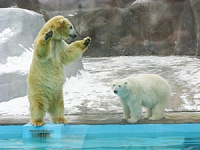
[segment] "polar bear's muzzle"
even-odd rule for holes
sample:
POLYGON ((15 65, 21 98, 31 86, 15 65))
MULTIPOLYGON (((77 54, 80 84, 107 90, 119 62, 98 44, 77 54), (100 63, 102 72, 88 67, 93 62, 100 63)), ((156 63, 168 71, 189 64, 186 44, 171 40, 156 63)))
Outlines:
POLYGON ((69 35, 69 37, 73 38, 77 37, 76 31, 74 29, 72 25, 70 28, 69 35))
POLYGON ((114 90, 114 93, 117 94, 119 92, 116 90, 114 90))
POLYGON ((75 34, 70 34, 68 35, 72 38, 76 38, 78 36, 75 34))

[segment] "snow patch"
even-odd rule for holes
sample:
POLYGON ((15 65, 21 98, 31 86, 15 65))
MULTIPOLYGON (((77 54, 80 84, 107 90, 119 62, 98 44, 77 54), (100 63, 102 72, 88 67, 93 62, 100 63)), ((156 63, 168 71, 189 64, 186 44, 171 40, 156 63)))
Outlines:
POLYGON ((148 3, 153 1, 151 0, 137 0, 133 3, 131 4, 133 5, 137 3, 148 3))
POLYGON ((68 14, 68 16, 73 17, 75 15, 73 14, 68 14))
MULTIPOLYGON (((131 75, 135 75, 147 73, 154 73, 162 76, 169 81, 172 88, 171 101, 169 102, 173 108, 167 107, 165 111, 200 111, 200 63, 200 59, 193 57, 188 57, 170 56, 166 57, 146 56, 122 56, 120 57, 89 58, 83 58, 83 62, 84 70, 81 70, 80 74, 75 77, 67 78, 63 88, 63 92, 65 105, 65 114, 74 114, 91 113, 95 114, 102 113, 123 113, 122 108, 118 98, 111 89, 112 80, 126 77, 131 75), (176 101, 181 101, 181 103, 177 105, 176 101)), ((15 71, 27 74, 29 69, 32 58, 32 48, 26 49, 24 47, 25 51, 20 57, 9 57, 8 62, 4 65, 0 65, 0 73, 5 72, 13 72, 15 71)), ((27 96, 25 97, 21 97, 5 102, 0 103, 0 115, 29 115, 29 104, 27 96)), ((19 44, 20 48, 24 45, 19 44)))
POLYGON ((0 64, 0 74, 4 73, 8 73, 17 72, 23 74, 28 74, 28 73, 30 66, 32 58, 33 52, 33 48, 27 48, 29 49, 22 47, 24 46, 20 44, 18 45, 24 49, 24 52, 18 57, 16 56, 12 57, 8 57, 7 59, 7 63, 5 64, 0 64))
POLYGON ((24 9, 24 11, 34 16, 35 15, 33 11, 28 10, 24 9))
POLYGON ((0 43, 3 43, 4 42, 15 34, 14 31, 13 33, 14 28, 7 28, 3 30, 0 34, 0 43))
POLYGON ((0 105, 0 115, 7 116, 22 116, 29 115, 29 104, 27 96, 23 97, 21 97, 13 99, 8 102, 1 102, 0 105))

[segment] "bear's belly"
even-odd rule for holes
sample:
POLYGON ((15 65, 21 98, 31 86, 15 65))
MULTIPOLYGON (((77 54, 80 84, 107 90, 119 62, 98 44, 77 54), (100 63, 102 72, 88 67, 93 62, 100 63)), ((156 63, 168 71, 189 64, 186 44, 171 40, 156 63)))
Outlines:
POLYGON ((54 66, 52 63, 50 67, 49 65, 51 64, 45 64, 47 65, 40 66, 36 66, 38 69, 38 71, 33 71, 29 74, 28 81, 30 91, 34 96, 35 94, 37 95, 38 93, 43 95, 44 97, 48 97, 49 99, 53 97, 57 97, 57 95, 59 95, 62 90, 63 85, 65 81, 63 66, 54 66))
POLYGON ((151 108, 154 106, 155 106, 156 102, 154 100, 150 99, 143 99, 142 102, 142 106, 146 107, 151 108))

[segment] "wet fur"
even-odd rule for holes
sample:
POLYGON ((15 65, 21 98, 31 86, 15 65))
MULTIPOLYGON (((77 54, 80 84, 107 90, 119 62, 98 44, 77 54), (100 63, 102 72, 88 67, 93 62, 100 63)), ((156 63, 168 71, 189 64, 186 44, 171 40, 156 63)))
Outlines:
POLYGON ((68 45, 64 40, 70 37, 69 29, 72 25, 67 19, 62 16, 56 16, 47 22, 43 27, 36 38, 34 44, 34 52, 32 62, 27 80, 27 85, 28 91, 27 91, 30 104, 30 124, 35 126, 39 126, 44 125, 43 119, 47 111, 51 115, 53 122, 58 123, 68 123, 64 116, 64 105, 62 89, 65 81, 64 70, 64 66, 62 65, 67 65, 80 57, 90 43, 91 39, 88 37, 82 40, 72 43, 68 45))

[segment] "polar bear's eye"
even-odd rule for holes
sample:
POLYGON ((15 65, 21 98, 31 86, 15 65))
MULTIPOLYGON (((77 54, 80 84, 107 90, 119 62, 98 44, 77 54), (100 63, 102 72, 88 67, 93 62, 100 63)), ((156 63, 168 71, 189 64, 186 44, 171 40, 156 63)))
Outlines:
POLYGON ((113 84, 113 86, 114 88, 115 84, 113 84))
POLYGON ((121 87, 121 85, 118 86, 121 87))
POLYGON ((70 29, 72 29, 72 26, 70 26, 70 29))

